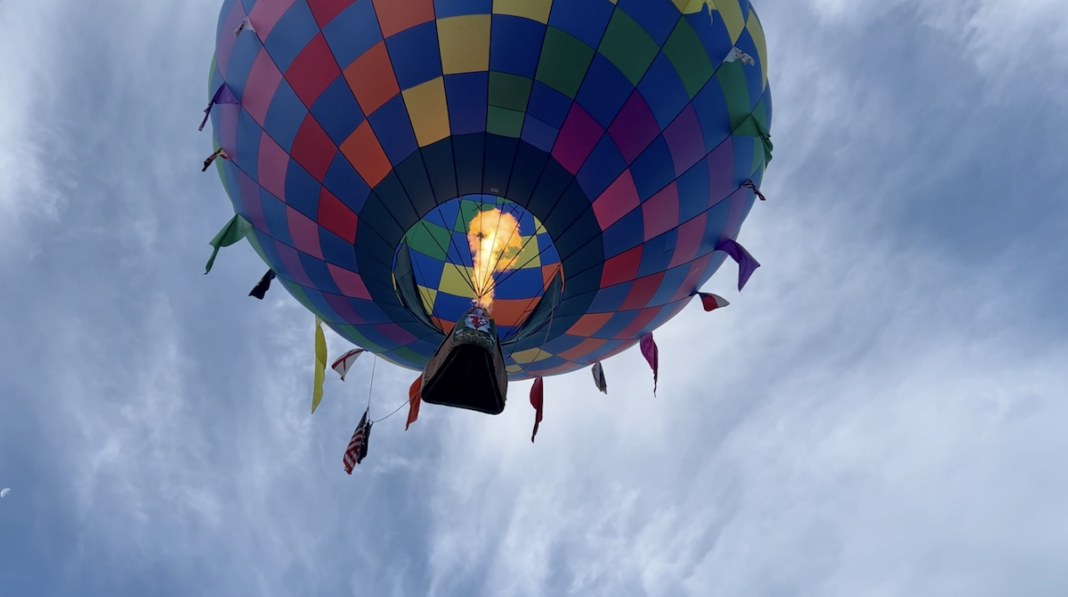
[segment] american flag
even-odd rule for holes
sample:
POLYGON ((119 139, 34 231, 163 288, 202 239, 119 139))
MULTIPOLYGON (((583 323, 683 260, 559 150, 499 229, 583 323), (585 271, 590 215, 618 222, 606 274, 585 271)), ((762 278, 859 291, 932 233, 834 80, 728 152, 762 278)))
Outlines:
POLYGON ((355 465, 361 463, 367 454, 369 436, 371 431, 372 423, 367 420, 367 412, 366 410, 351 439, 344 456, 344 464, 346 473, 351 475, 355 465))

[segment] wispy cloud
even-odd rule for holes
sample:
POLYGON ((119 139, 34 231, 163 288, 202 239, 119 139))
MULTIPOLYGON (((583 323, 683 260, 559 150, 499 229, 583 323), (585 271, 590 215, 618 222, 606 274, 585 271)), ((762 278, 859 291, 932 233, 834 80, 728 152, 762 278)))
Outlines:
POLYGON ((0 254, 7 258, 24 240, 19 232, 19 227, 36 218, 54 219, 62 208, 63 200, 55 172, 48 172, 49 160, 45 150, 47 137, 56 133, 55 127, 50 120, 55 104, 57 57, 53 47, 36 41, 49 35, 51 23, 59 7, 7 1, 0 9, 0 56, 4 57, 4 67, 0 72, 0 85, 5 90, 0 96, 0 147, 5 148, 0 153, 0 239, 0 254))
MULTIPOLYGON (((7 577, 31 594, 382 595, 1056 595, 1068 585, 1056 556, 1065 549, 1067 479, 1055 466, 1064 449, 1065 321, 1050 290, 1060 254, 1054 247, 1067 212, 1052 196, 1034 199, 1039 215, 1019 202, 1068 181, 1058 169, 1035 169, 1035 158, 1053 147, 1048 127, 1068 124, 1027 68, 1064 75, 1064 64, 1037 52, 1062 44, 1063 19, 1053 3, 956 2, 937 7, 914 3, 767 2, 758 6, 772 50, 776 155, 764 185, 770 201, 756 205, 740 238, 764 265, 739 296, 730 263, 706 287, 731 299, 730 308, 706 315, 694 304, 656 333, 662 360, 657 398, 646 362, 634 350, 605 362, 610 394, 598 394, 587 371, 546 380, 546 418, 532 446, 529 382, 511 384, 508 409, 499 418, 424 406, 419 421, 405 433, 403 412, 373 428, 369 457, 350 479, 340 468, 343 449, 365 405, 373 368, 372 417, 381 417, 402 403, 414 374, 362 357, 344 385, 331 374, 322 406, 310 415, 313 318, 277 286, 262 303, 245 296, 264 268, 248 247, 225 249, 210 276, 201 276, 210 238, 231 212, 216 179, 198 172, 209 138, 196 132, 218 3, 205 0, 178 5, 66 7, 50 2, 1 5, 0 77, 29 86, 26 96, 0 95, 0 173, 19 172, 0 181, 0 217, 40 247, 33 264, 13 261, 7 277, 0 356, 12 369, 0 383, 1 474, 32 467, 37 519, 31 527, 28 502, 0 502, 0 525, 37 542, 27 556, 0 545, 2 561, 26 562, 7 577), (7 56, 48 25, 71 39, 14 70, 7 56), (61 135, 37 137, 27 117, 44 95, 51 99, 61 135), (1036 18, 1047 35, 1019 50, 1031 63, 994 52, 1002 35, 1022 40, 1036 18), (38 173, 22 167, 20 148, 33 140, 38 173), (1015 117, 1026 109, 1044 111, 1046 122, 1015 117), (27 211, 23 197, 41 198, 42 212, 27 211)), ((347 347, 328 332, 332 357, 347 347)))

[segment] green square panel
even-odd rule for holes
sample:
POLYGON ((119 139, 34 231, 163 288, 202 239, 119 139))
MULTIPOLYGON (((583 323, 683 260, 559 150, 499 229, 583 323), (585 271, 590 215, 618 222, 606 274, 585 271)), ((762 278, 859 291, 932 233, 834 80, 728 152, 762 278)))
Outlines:
POLYGON ((763 126, 765 130, 769 129, 768 125, 767 104, 767 94, 766 92, 752 112, 753 117, 763 126))
POLYGON ((750 115, 750 108, 746 78, 741 60, 732 62, 723 63, 716 73, 715 77, 719 83, 726 101, 732 130, 741 125, 750 115))
POLYGON ((492 105, 488 107, 487 116, 487 132, 507 137, 515 138, 519 138, 523 127, 525 112, 496 107, 492 105))
POLYGON ((500 72, 489 72, 489 105, 525 113, 532 88, 533 81, 527 78, 500 72))
POLYGON ((675 68, 686 89, 691 101, 714 74, 715 70, 699 38, 693 28, 685 19, 681 19, 663 47, 663 51, 675 68))
POLYGON ((536 79, 574 100, 594 55, 594 50, 578 39, 556 28, 548 27, 536 75, 536 79))
POLYGON ((433 223, 424 220, 407 235, 409 246, 414 250, 428 257, 442 262, 446 261, 451 235, 449 231, 433 223))
POLYGON ((598 51, 612 62, 628 79, 632 85, 637 86, 659 52, 659 47, 653 39, 641 26, 623 11, 615 10, 599 47, 598 51))

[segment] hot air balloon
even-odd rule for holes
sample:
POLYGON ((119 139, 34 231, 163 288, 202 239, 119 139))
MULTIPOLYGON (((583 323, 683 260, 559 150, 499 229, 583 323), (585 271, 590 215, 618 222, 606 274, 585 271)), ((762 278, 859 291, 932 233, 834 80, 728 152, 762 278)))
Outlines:
MULTIPOLYGON (((467 358, 504 369, 504 376, 482 376, 499 394, 507 381, 562 374, 600 362, 633 346, 679 312, 730 255, 740 262, 743 281, 757 264, 736 241, 771 157, 771 100, 764 33, 750 2, 741 0, 225 0, 221 11, 210 78, 208 115, 216 151, 204 166, 214 163, 235 209, 235 218, 213 243, 218 248, 245 237, 270 268, 257 292, 275 276, 289 293, 342 337, 396 365, 423 371, 460 325, 471 322, 496 345, 467 358)), ((504 404, 472 404, 451 405, 498 413, 504 404)), ((440 385, 464 384, 462 376, 440 385)))

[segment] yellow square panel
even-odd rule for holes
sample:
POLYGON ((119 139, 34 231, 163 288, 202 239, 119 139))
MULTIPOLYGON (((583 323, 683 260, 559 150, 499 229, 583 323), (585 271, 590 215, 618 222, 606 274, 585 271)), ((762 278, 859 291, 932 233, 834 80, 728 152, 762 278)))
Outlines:
POLYGON ((434 313, 434 305, 436 300, 437 290, 427 288, 422 286, 418 286, 418 289, 424 309, 425 313, 434 313))
POLYGON ((493 0, 493 13, 522 17, 542 23, 547 24, 552 5, 552 0, 493 0))
POLYGON ((415 134, 419 146, 424 147, 450 136, 450 127, 443 78, 439 77, 415 87, 402 91, 403 97, 415 134))
POLYGON ((437 21, 439 45, 444 75, 464 73, 489 71, 490 32, 491 28, 491 15, 471 15, 442 19, 437 21))
POLYGON ((539 245, 538 240, 535 236, 523 238, 523 249, 514 261, 514 267, 525 269, 539 267, 541 267, 539 245))
POLYGON ((474 294, 471 288, 469 280, 471 279, 472 273, 471 268, 464 267, 462 268, 454 264, 449 263, 445 263, 443 270, 441 281, 438 287, 438 291, 465 298, 474 298, 474 294))
POLYGON ((730 35, 732 44, 736 44, 742 32, 745 28, 745 23, 740 5, 738 0, 710 0, 724 21, 730 35))
POLYGON ((695 14, 704 11, 711 14, 712 8, 712 0, 673 0, 683 14, 695 14))
POLYGON ((514 353, 510 356, 514 362, 523 365, 529 364, 549 359, 554 355, 552 355, 543 350, 537 348, 514 353))
POLYGON ((758 56, 762 73, 762 90, 767 88, 768 71, 767 68, 767 56, 768 52, 765 34, 759 21, 756 16, 755 12, 750 12, 747 27, 757 49, 758 56))

